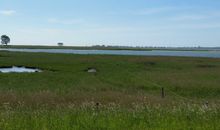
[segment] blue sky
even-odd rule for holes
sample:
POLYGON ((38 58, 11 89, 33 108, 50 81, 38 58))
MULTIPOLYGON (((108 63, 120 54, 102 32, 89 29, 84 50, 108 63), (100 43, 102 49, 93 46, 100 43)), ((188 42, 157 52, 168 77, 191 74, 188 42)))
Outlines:
POLYGON ((10 36, 12 41, 11 44, 22 44, 26 45, 30 44, 35 45, 56 45, 57 42, 64 42, 65 45, 82 46, 94 45, 98 44, 111 45, 138 46, 220 46, 220 0, 0 0, 0 34, 6 34, 10 36))

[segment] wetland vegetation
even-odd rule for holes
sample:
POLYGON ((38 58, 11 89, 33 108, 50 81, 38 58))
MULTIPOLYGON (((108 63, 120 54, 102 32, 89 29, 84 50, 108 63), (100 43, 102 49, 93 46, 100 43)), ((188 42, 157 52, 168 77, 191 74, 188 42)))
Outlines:
POLYGON ((34 129, 60 129, 64 130, 75 129, 100 129, 119 130, 135 129, 145 130, 170 129, 215 130, 220 129, 220 85, 220 59, 210 58, 167 57, 125 56, 101 55, 83 55, 61 54, 8 52, 6 51, 0 51, 0 66, 23 66, 40 68, 44 72, 40 73, 0 73, 0 128, 5 130, 16 129, 34 129), (95 73, 89 73, 86 70, 94 68, 98 71, 95 73), (163 87, 165 91, 165 98, 161 98, 161 90, 163 87))

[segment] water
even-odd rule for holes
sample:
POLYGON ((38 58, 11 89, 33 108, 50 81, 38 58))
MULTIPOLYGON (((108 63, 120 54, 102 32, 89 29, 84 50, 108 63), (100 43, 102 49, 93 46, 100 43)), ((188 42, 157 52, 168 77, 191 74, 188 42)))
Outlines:
POLYGON ((0 68, 0 72, 5 73, 30 73, 41 72, 41 70, 37 69, 28 68, 24 67, 20 67, 12 66, 14 67, 6 68, 8 67, 4 68, 0 68))
POLYGON ((123 50, 82 50, 64 49, 0 49, 1 50, 17 52, 36 52, 53 53, 57 53, 74 54, 92 54, 117 55, 126 55, 143 56, 176 56, 193 57, 201 57, 216 58, 220 58, 220 51, 166 51, 161 50, 145 51, 141 51, 123 50))

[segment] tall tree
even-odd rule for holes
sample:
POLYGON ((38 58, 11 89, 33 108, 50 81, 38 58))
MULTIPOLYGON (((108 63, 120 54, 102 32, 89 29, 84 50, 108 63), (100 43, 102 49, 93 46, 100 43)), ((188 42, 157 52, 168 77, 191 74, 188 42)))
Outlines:
POLYGON ((2 35, 1 38, 1 43, 4 45, 8 45, 9 42, 10 44, 10 38, 6 35, 2 35))

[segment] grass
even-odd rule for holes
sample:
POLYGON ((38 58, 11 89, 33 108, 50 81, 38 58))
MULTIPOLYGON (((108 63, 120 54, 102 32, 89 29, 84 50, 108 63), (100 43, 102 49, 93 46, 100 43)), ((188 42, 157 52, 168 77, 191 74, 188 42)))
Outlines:
POLYGON ((23 66, 40 68, 44 72, 31 74, 26 73, 20 74, 14 73, 6 74, 0 73, 0 128, 5 130, 10 129, 94 129, 110 129, 114 130, 129 129, 147 129, 158 130, 165 129, 178 129, 182 130, 189 129, 205 129, 216 130, 220 129, 219 120, 220 122, 220 86, 220 59, 175 57, 150 57, 138 56, 84 55, 58 54, 36 53, 21 53, 0 51, 0 66, 23 66), (95 74, 88 73, 84 70, 88 68, 96 68, 98 72, 95 74), (166 97, 163 100, 160 95, 162 86, 165 88, 166 97))
POLYGON ((125 130, 130 129, 134 130, 141 129, 139 130, 160 129, 166 130, 175 129, 185 130, 188 129, 196 129, 200 130, 215 129, 217 130, 219 127, 219 121, 216 116, 219 112, 219 110, 209 110, 194 108, 178 109, 174 109, 171 113, 169 108, 169 110, 161 108, 144 108, 140 110, 134 110, 130 111, 122 109, 112 108, 104 108, 100 111, 95 109, 88 108, 84 108, 78 109, 62 109, 58 108, 55 110, 47 110, 43 109, 39 110, 20 110, 3 112, 1 117, 3 121, 0 123, 0 127, 4 129, 30 129, 34 130, 49 129, 63 130, 76 129, 87 130, 96 129, 125 130))

